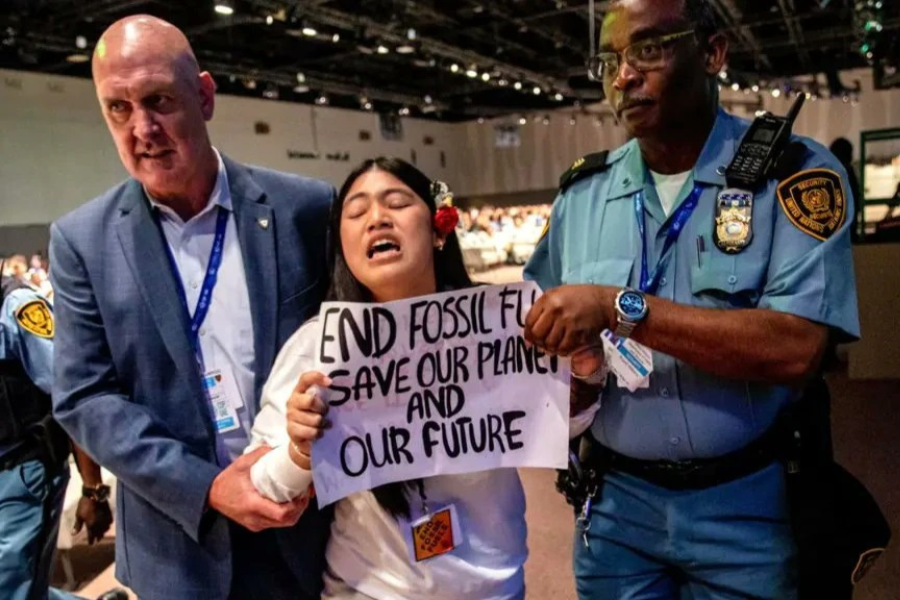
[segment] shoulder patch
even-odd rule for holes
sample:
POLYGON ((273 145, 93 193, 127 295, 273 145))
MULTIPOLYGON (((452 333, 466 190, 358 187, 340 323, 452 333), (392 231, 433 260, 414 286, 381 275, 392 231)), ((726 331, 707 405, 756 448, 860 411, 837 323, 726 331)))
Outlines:
POLYGON ((52 312, 44 299, 35 299, 19 307, 15 314, 16 321, 22 329, 40 337, 47 338, 52 338, 54 334, 54 323, 52 312))
POLYGON ((824 241, 831 237, 843 224, 846 218, 846 198, 841 179, 838 173, 827 169, 810 169, 796 174, 779 184, 777 191, 779 201, 785 213, 793 224, 803 232, 817 239, 824 241))
POLYGON ((560 178, 559 187, 562 192, 570 185, 576 181, 587 175, 604 171, 607 167, 607 157, 609 153, 606 150, 601 152, 590 154, 576 160, 573 164, 560 178))

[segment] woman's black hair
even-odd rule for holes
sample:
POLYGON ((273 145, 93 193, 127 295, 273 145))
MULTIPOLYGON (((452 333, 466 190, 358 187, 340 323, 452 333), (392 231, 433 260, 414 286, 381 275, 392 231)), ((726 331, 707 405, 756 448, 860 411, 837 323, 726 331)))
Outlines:
MULTIPOLYGON (((330 216, 329 235, 331 241, 330 262, 331 283, 325 299, 332 301, 371 302, 372 296, 368 289, 355 278, 347 264, 340 239, 340 227, 344 200, 352 186, 361 175, 373 170, 380 170, 392 175, 412 190, 428 207, 433 216, 437 210, 431 190, 432 181, 414 166, 401 159, 390 157, 379 157, 365 161, 351 172, 341 187, 330 216)), ((464 289, 473 285, 466 270, 456 232, 451 232, 446 238, 442 250, 433 249, 433 261, 437 291, 464 289)), ((410 514, 409 493, 421 491, 419 479, 382 485, 372 490, 380 505, 394 516, 402 515, 409 518, 410 514)))

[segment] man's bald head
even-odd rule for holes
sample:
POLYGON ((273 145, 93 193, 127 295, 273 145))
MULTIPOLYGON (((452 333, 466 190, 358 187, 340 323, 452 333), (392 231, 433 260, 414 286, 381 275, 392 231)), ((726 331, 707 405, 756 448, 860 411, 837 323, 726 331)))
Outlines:
POLYGON ((209 73, 201 72, 189 43, 184 34, 173 25, 152 16, 139 15, 121 19, 109 27, 98 42, 92 62, 93 78, 102 111, 124 165, 131 175, 140 182, 154 199, 182 209, 188 214, 197 206, 204 206, 215 181, 219 161, 211 145, 206 125, 214 113, 215 82, 209 73))
POLYGON ((102 35, 96 46, 92 61, 92 71, 95 82, 112 69, 133 66, 140 66, 156 62, 169 65, 182 76, 194 77, 200 73, 199 66, 189 42, 181 30, 164 20, 148 15, 134 15, 119 20, 112 24, 102 35))

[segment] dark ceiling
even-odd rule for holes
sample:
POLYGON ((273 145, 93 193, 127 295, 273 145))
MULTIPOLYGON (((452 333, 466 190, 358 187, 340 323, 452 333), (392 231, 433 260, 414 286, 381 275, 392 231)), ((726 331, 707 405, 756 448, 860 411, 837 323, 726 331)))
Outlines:
MULTIPOLYGON (((0 68, 90 77, 87 59, 99 35, 113 21, 128 14, 149 13, 169 20, 185 30, 203 67, 213 72, 222 93, 386 111, 452 120, 586 104, 602 98, 602 91, 586 77, 583 65, 588 52, 588 0, 308 0, 304 1, 240 0, 7 0, 0 2, 0 68), (226 16, 216 10, 216 4, 229 4, 234 13, 226 16)), ((732 41, 728 84, 790 87, 798 76, 817 72, 835 95, 843 88, 836 70, 873 65, 886 85, 897 79, 900 3, 896 0, 710 0, 732 41)), ((609 3, 597 1, 598 19, 609 3)))

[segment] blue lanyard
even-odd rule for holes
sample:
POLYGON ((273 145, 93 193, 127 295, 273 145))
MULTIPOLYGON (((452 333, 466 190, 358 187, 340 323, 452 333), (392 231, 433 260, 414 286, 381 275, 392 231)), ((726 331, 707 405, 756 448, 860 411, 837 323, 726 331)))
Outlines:
POLYGON ((191 320, 190 329, 190 341, 198 362, 203 367, 201 348, 199 342, 199 331, 208 313, 211 303, 212 293, 217 281, 217 277, 223 256, 224 241, 228 218, 228 211, 219 206, 217 217, 215 235, 204 279, 196 307, 192 316, 188 306, 186 294, 182 283, 177 264, 168 243, 164 240, 166 250, 176 283, 180 299, 184 308, 191 320))
POLYGON ((678 208, 672 218, 664 227, 663 231, 665 238, 659 260, 651 274, 648 267, 646 232, 644 209, 644 197, 642 191, 637 192, 634 197, 634 205, 637 222, 642 244, 642 251, 640 289, 643 293, 655 294, 673 247, 685 225, 698 204, 702 189, 701 185, 695 185, 690 195, 678 208))

